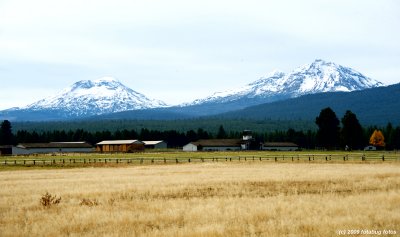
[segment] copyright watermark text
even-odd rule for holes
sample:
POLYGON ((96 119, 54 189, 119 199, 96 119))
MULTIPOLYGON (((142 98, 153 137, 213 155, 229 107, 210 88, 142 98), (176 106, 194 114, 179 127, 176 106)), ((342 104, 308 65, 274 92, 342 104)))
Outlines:
POLYGON ((399 232, 395 230, 385 229, 381 230, 371 229, 348 229, 346 230, 337 230, 337 234, 340 235, 369 235, 373 236, 374 235, 378 236, 383 235, 395 235, 399 232))

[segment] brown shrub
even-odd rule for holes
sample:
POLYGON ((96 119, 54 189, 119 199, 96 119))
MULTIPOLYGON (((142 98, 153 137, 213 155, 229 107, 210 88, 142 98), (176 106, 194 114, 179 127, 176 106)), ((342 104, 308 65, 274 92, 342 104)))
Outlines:
POLYGON ((92 200, 88 199, 84 199, 86 198, 82 199, 79 205, 83 206, 83 205, 91 207, 96 206, 100 205, 99 204, 99 202, 95 199, 92 200))
POLYGON ((57 197, 56 195, 51 195, 50 193, 46 192, 47 193, 43 195, 40 200, 40 204, 44 207, 48 208, 52 206, 53 205, 58 205, 61 201, 61 197, 57 197))

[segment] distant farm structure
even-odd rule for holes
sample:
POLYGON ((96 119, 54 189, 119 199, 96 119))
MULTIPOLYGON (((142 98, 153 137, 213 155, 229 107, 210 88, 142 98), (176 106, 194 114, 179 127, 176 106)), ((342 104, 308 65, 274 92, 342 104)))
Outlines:
POLYGON ((254 139, 250 130, 244 130, 242 134, 242 139, 203 139, 193 142, 191 142, 183 146, 183 151, 229 151, 252 150, 260 150, 260 144, 257 144, 254 139))
POLYGON ((299 149, 299 147, 297 144, 288 142, 268 142, 262 144, 262 150, 275 151, 295 151, 299 149))
POLYGON ((145 143, 141 141, 137 140, 113 140, 109 141, 103 141, 96 144, 96 152, 126 152, 143 151, 145 148, 145 143))
POLYGON ((28 155, 33 154, 54 153, 88 153, 93 151, 93 146, 85 142, 52 142, 50 143, 22 143, 12 147, 12 155, 28 155))
POLYGON ((145 145, 145 149, 166 149, 167 147, 167 143, 164 141, 160 140, 158 141, 143 141, 144 145, 145 145))
POLYGON ((195 142, 192 142, 188 144, 183 147, 183 151, 230 151, 241 150, 241 140, 239 139, 207 139, 205 140, 199 140, 195 142))

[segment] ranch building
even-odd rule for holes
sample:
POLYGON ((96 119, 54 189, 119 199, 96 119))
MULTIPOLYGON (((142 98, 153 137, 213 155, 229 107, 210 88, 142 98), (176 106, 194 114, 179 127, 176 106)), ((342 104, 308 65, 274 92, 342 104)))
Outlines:
POLYGON ((12 147, 12 155, 24 155, 44 153, 85 153, 93 151, 93 147, 89 144, 85 142, 53 142, 49 143, 22 143, 12 147))
POLYGON ((96 144, 96 152, 129 152, 142 151, 146 148, 144 142, 137 140, 113 140, 111 141, 103 141, 96 144))
POLYGON ((4 145, 0 146, 0 156, 8 155, 12 155, 12 145, 4 145))
POLYGON ((166 149, 167 147, 167 143, 164 141, 143 141, 144 144, 146 149, 166 149))
POLYGON ((262 144, 262 150, 277 151, 295 151, 299 149, 298 145, 294 143, 286 142, 268 142, 262 144))
MULTIPOLYGON (((242 135, 242 139, 207 139, 199 140, 195 142, 191 142, 183 147, 183 151, 227 151, 246 150, 253 149, 255 141, 252 136, 252 132, 249 130, 244 130, 242 135)), ((257 145, 257 149, 259 149, 259 145, 257 145)))
POLYGON ((192 142, 188 144, 183 147, 183 151, 224 151, 237 150, 241 150, 242 146, 242 140, 240 139, 208 139, 206 140, 199 140, 195 142, 192 142))

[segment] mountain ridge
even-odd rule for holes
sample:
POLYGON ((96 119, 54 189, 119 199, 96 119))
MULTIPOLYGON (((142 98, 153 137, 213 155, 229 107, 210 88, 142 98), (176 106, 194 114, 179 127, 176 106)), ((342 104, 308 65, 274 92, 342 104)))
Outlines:
MULTIPOLYGON (((313 63, 298 67, 289 73, 285 73, 278 70, 273 72, 268 75, 246 85, 244 87, 215 93, 205 98, 196 100, 191 103, 184 104, 184 106, 208 104, 209 103, 225 103, 233 101, 239 101, 243 99, 253 99, 254 101, 269 102, 273 102, 278 100, 292 98, 307 94, 311 94, 324 92, 345 91, 350 91, 361 90, 369 88, 383 86, 383 83, 377 81, 365 76, 356 70, 336 64, 332 62, 327 62, 321 59, 316 59, 313 63)), ((255 102, 253 105, 259 103, 255 102)))
POLYGON ((17 109, 5 110, 5 112, 11 112, 18 111, 25 114, 29 114, 29 112, 48 114, 50 117, 71 118, 76 118, 102 114, 125 111, 135 109, 148 109, 160 107, 167 107, 166 103, 159 100, 151 99, 140 93, 135 91, 121 83, 120 81, 112 77, 103 77, 95 80, 85 80, 79 81, 64 89, 52 96, 50 96, 31 104, 17 109), (49 115, 53 112, 54 116, 49 115))
POLYGON ((346 110, 350 110, 355 113, 363 125, 385 125, 389 122, 400 125, 400 111, 394 108, 400 108, 400 84, 385 86, 350 92, 330 92, 304 95, 299 97, 252 106, 237 110, 209 115, 196 115, 190 114, 194 106, 184 107, 186 108, 174 107, 162 108, 149 110, 127 111, 105 115, 95 116, 89 119, 98 120, 116 120, 120 119, 127 120, 141 120, 145 119, 158 120, 199 119, 240 120, 275 121, 305 120, 313 122, 323 108, 330 107, 334 110, 339 118, 343 116, 346 110))
POLYGON ((350 110, 356 114, 360 122, 364 125, 385 125, 389 122, 400 125, 400 110, 395 108, 400 108, 400 82, 398 84, 349 92, 334 92, 311 94, 285 100, 257 105, 234 111, 219 114, 213 117, 224 119, 244 119, 263 120, 267 119, 278 120, 284 120, 288 119, 299 120, 309 120, 314 121, 316 117, 323 108, 330 107, 334 110, 339 118, 343 116, 346 110, 350 110))
POLYGON ((22 108, 0 111, 0 119, 19 120, 24 121, 81 119, 95 116, 106 117, 119 117, 128 118, 132 116, 147 119, 164 116, 169 119, 174 119, 207 116, 238 110, 253 106, 297 97, 309 94, 343 91, 348 92, 383 86, 382 83, 367 77, 353 69, 319 59, 313 62, 297 68, 288 73, 275 71, 243 87, 223 92, 217 92, 206 98, 194 100, 193 102, 170 107, 164 102, 149 98, 127 87, 113 77, 105 77, 94 80, 85 80, 79 81, 61 91, 55 95, 43 99, 22 108))

